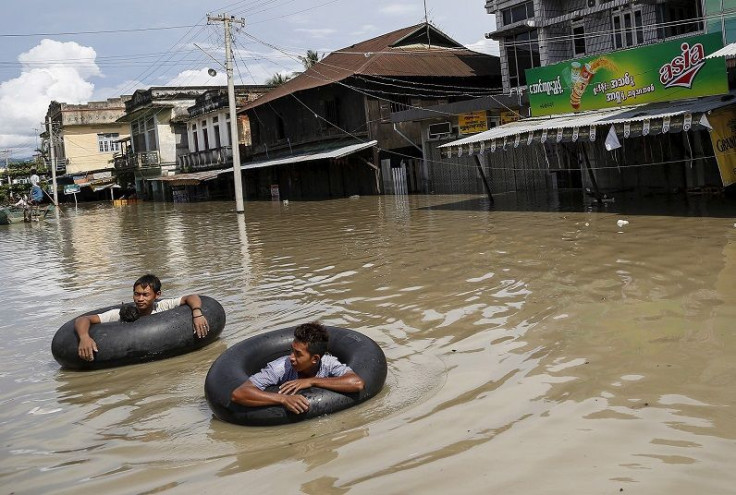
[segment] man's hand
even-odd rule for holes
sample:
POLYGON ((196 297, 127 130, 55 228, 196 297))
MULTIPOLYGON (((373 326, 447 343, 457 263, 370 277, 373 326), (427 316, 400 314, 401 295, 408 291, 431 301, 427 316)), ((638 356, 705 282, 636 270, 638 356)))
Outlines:
POLYGON ((94 353, 99 351, 98 350, 96 343, 90 336, 85 336, 80 338, 78 349, 78 354, 80 358, 89 361, 94 361, 94 353))
POLYGON ((311 379, 306 378, 304 379, 297 379, 285 382, 279 386, 279 394, 293 395, 297 392, 304 389, 309 388, 313 386, 311 379))
POLYGON ((306 412, 309 408, 309 402, 304 396, 300 395, 284 395, 281 401, 283 406, 288 410, 296 414, 301 414, 306 412))
POLYGON ((195 334, 196 334, 198 338, 204 338, 208 334, 209 330, 209 324, 205 316, 202 315, 197 317, 193 317, 193 330, 195 334))

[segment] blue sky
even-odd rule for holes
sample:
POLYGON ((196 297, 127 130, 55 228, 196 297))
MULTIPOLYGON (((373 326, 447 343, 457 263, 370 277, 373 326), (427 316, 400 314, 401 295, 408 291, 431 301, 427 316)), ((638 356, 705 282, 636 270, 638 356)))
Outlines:
MULTIPOLYGON (((326 53, 424 20, 424 0, 258 0, 205 2, 189 0, 130 0, 115 4, 76 0, 31 0, 25 1, 9 0, 4 3, 0 21, 0 150, 11 150, 13 158, 29 156, 35 148, 39 129, 51 99, 74 104, 132 93, 137 89, 159 85, 225 84, 224 72, 213 59, 224 60, 222 23, 207 25, 206 14, 226 13, 246 18, 246 27, 236 34, 236 83, 261 84, 276 72, 289 73, 301 67, 296 57, 309 49, 326 53), (214 78, 206 74, 210 66, 219 70, 214 78)), ((485 12, 485 0, 426 0, 429 19, 451 37, 477 51, 497 53, 496 45, 484 39, 484 33, 494 30, 494 18, 485 12)))

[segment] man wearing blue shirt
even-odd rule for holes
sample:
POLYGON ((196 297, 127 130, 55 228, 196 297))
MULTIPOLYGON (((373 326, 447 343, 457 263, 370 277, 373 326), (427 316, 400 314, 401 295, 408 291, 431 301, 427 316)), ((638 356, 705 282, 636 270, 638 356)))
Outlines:
POLYGON ((343 393, 353 393, 361 391, 364 387, 364 381, 350 368, 331 355, 326 355, 329 337, 325 328, 316 322, 296 326, 290 355, 272 361, 233 391, 231 398, 232 402, 251 407, 281 405, 291 412, 298 414, 306 412, 309 408, 309 401, 297 391, 312 387, 317 387, 343 393), (276 385, 280 387, 278 392, 267 392, 265 388, 276 385))

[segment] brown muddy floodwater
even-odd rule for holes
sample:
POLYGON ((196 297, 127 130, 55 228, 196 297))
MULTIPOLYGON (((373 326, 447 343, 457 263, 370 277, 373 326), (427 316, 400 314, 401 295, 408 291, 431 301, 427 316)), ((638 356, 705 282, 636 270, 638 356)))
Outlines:
POLYGON ((726 494, 736 489, 736 205, 675 204, 629 209, 612 205, 604 211, 520 211, 500 205, 490 211, 482 199, 464 196, 372 197, 318 202, 248 203, 239 221, 231 203, 102 205, 66 208, 57 220, 31 225, 0 226, 1 317, 0 322, 0 484, 3 493, 143 494, 160 493, 403 494, 407 493, 602 494, 726 494), (376 398, 346 411, 299 424, 270 428, 241 427, 214 420, 202 394, 208 367, 225 349, 251 335, 314 319, 363 332, 381 344, 390 365, 386 387, 376 398), (132 280, 148 270, 161 276, 167 296, 196 292, 218 298, 229 318, 220 340, 204 350, 162 361, 93 372, 62 371, 52 357, 49 344, 58 326, 84 311, 130 299, 132 280))

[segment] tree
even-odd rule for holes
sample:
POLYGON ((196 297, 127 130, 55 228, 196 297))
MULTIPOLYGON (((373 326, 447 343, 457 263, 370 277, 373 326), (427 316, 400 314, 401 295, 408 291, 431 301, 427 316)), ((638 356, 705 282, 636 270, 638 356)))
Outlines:
POLYGON ((265 84, 269 86, 279 86, 285 83, 293 77, 292 75, 285 75, 281 73, 276 73, 276 74, 267 80, 266 80, 265 84))
POLYGON ((317 51, 307 50, 306 56, 300 56, 298 57, 304 66, 305 70, 308 69, 317 63, 322 59, 323 59, 325 55, 321 54, 317 51))

